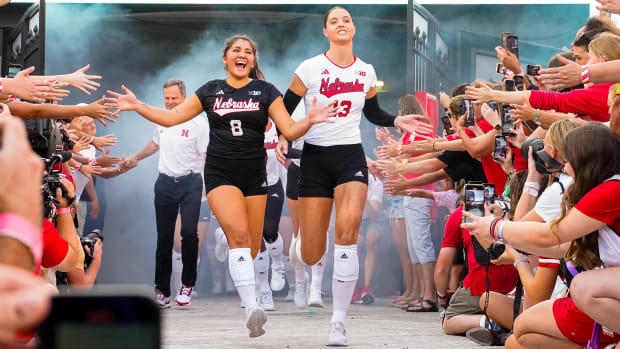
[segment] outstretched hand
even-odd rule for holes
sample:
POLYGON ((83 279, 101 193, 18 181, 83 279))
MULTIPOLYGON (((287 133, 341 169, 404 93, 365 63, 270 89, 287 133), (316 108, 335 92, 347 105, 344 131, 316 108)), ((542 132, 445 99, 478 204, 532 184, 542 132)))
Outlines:
POLYGON ((103 77, 96 75, 86 75, 85 73, 90 67, 89 63, 87 65, 79 69, 72 73, 63 77, 68 83, 68 84, 80 90, 89 95, 91 94, 88 90, 96 91, 100 84, 92 80, 99 80, 103 77))
POLYGON ((582 84, 581 76, 582 68, 578 63, 567 59, 558 54, 556 56, 559 61, 564 64, 564 66, 553 68, 544 69, 540 71, 538 79, 549 88, 553 90, 577 86, 582 84))
POLYGON ((433 127, 425 121, 425 117, 421 115, 416 115, 413 114, 409 115, 400 116, 396 117, 394 121, 394 126, 402 129, 410 133, 418 133, 433 134, 433 127))
POLYGON ((336 120, 329 119, 336 116, 338 112, 338 108, 336 106, 337 101, 333 101, 325 106, 319 107, 317 105, 317 97, 315 96, 311 105, 307 117, 311 124, 326 122, 329 123, 334 123, 336 120))
POLYGON ((107 127, 110 125, 103 120, 106 120, 114 123, 116 120, 112 118, 112 116, 118 118, 119 116, 115 113, 110 112, 107 110, 114 109, 113 107, 107 106, 107 104, 103 104, 107 97, 103 97, 96 101, 89 104, 87 108, 85 115, 90 117, 98 121, 107 127))
POLYGON ((106 97, 104 101, 109 102, 104 105, 112 109, 116 109, 113 114, 118 115, 119 112, 123 111, 127 111, 136 110, 140 103, 133 92, 127 88, 123 84, 121 87, 125 93, 124 95, 110 90, 106 92, 113 97, 106 97))

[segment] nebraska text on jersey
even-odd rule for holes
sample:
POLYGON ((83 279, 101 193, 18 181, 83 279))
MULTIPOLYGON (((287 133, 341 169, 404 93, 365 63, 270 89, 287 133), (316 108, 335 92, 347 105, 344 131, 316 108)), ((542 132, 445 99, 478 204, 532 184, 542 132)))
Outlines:
POLYGON ((364 92, 364 84, 362 83, 360 84, 358 79, 355 80, 355 82, 341 82, 339 78, 336 78, 334 82, 330 84, 330 78, 325 78, 321 80, 320 93, 328 98, 340 93, 359 92, 364 92))
POLYGON ((246 101, 236 101, 231 98, 230 97, 227 101, 223 101, 224 97, 220 97, 215 99, 213 109, 214 112, 220 116, 223 116, 230 113, 249 111, 259 111, 260 107, 259 102, 253 102, 252 98, 246 101))

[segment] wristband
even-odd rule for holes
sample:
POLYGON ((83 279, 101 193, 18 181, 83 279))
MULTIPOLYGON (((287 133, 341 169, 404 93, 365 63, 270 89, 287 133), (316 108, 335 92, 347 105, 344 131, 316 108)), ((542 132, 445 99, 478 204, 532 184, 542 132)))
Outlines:
POLYGON ((535 119, 532 120, 534 121, 532 122, 537 123, 538 119, 540 115, 540 109, 537 109, 537 111, 535 119))
POLYGON ((397 155, 401 155, 402 153, 402 145, 399 144, 397 148, 397 155))
POLYGON ((60 208, 56 210, 56 214, 59 215, 65 214, 69 214, 71 213, 71 209, 70 207, 66 207, 64 208, 60 208))
POLYGON ((78 171, 79 171, 82 165, 83 164, 79 163, 73 167, 78 171))
POLYGON ((539 191, 535 189, 529 187, 525 187, 523 190, 523 193, 534 197, 538 197, 539 191))
POLYGON ((411 195, 413 192, 413 190, 411 189, 407 189, 406 191, 406 195, 408 196, 412 196, 411 195))
POLYGON ((529 259, 525 257, 524 257, 517 259, 513 264, 513 265, 516 269, 518 265, 519 264, 525 262, 529 264, 529 259))
POLYGON ((507 221, 502 221, 501 225, 499 226, 499 230, 498 237, 500 241, 505 241, 503 237, 503 229, 506 222, 507 221))
POLYGON ((96 137, 95 136, 91 136, 91 138, 89 142, 89 144, 94 142, 92 141, 94 141, 96 137))
POLYGON ((55 79, 52 83, 53 85, 54 83, 54 85, 59 83, 60 79, 60 77, 61 76, 57 75, 56 74, 55 79))
POLYGON ((524 188, 531 188, 538 191, 539 189, 540 191, 540 184, 536 182, 529 181, 524 183, 524 188))
POLYGON ((88 160, 89 165, 93 165, 93 166, 97 164, 97 158, 92 158, 88 160))
POLYGON ((589 66, 584 66, 582 67, 581 76, 581 80, 583 84, 587 84, 590 82, 589 73, 589 66))
POLYGON ((489 231, 489 234, 491 238, 495 239, 494 235, 493 234, 495 227, 497 223, 500 219, 496 218, 494 218, 491 223, 489 231))
POLYGON ((18 214, 10 213, 2 213, 0 216, 0 236, 14 238, 29 248, 32 255, 35 266, 40 265, 43 252, 43 244, 40 230, 36 228, 26 219, 18 214))
POLYGON ((435 145, 435 141, 433 138, 432 147, 432 151, 435 152, 436 152, 435 145))
POLYGON ((401 162, 403 165, 407 164, 408 163, 408 159, 402 159, 401 162))

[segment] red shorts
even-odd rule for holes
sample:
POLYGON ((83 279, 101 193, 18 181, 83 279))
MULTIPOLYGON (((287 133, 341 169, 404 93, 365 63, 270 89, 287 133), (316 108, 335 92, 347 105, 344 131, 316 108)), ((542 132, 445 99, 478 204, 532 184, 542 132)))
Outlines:
MULTIPOLYGON (((557 326, 565 337, 572 342, 584 347, 591 338, 594 325, 594 321, 576 307, 571 298, 557 298, 553 304, 553 313, 557 326)), ((601 344, 615 343, 620 341, 620 334, 614 333, 613 338, 602 332, 599 340, 601 344)))

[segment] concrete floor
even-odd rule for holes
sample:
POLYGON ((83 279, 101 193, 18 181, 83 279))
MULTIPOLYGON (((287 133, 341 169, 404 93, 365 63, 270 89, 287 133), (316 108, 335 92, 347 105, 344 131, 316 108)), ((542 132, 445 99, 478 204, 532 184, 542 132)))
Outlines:
MULTIPOLYGON (((331 299, 323 299, 328 305, 323 309, 315 308, 297 309, 293 303, 285 303, 282 298, 276 298, 276 312, 267 312, 268 320, 265 326, 266 335, 256 338, 249 338, 245 325, 243 309, 239 309, 239 298, 235 296, 201 298, 194 299, 188 308, 173 307, 162 312, 163 340, 163 349, 208 348, 324 348, 328 332, 331 309, 331 299)), ((481 348, 464 337, 448 336, 442 332, 439 313, 407 313, 399 309, 387 306, 385 299, 378 299, 376 303, 370 306, 362 305, 350 305, 346 324, 349 341, 349 348, 481 348)))

